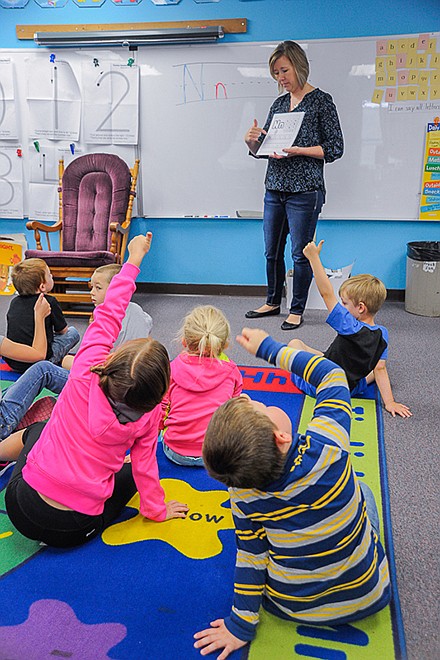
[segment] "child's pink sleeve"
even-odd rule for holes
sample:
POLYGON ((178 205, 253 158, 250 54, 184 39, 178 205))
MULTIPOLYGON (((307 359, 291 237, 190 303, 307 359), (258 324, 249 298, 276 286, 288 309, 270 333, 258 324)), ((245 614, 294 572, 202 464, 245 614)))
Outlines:
POLYGON ((165 495, 160 483, 156 454, 160 415, 162 413, 159 405, 151 412, 150 422, 142 436, 137 438, 131 449, 131 455, 133 474, 134 479, 139 491, 140 501, 140 513, 146 518, 160 522, 166 519, 165 495))
POLYGON ((112 280, 107 290, 104 302, 96 307, 93 314, 93 322, 88 326, 72 366, 71 377, 80 377, 85 372, 89 372, 90 366, 102 363, 108 356, 121 329, 127 306, 135 289, 135 280, 140 270, 135 264, 125 263, 120 272, 112 280))

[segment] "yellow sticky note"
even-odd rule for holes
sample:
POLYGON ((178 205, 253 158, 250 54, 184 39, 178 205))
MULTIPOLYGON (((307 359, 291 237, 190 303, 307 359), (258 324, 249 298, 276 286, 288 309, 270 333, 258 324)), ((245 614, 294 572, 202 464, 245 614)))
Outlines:
POLYGON ((430 85, 433 86, 440 84, 440 71, 434 71, 430 72, 430 85))
POLYGON ((428 59, 426 54, 418 54, 416 57, 416 66, 419 68, 426 68, 427 64, 427 59, 428 59))
POLYGON ((411 53, 415 53, 417 50, 418 39, 412 39, 412 38, 408 40, 408 52, 411 53))
POLYGON ((376 60, 376 72, 382 72, 385 70, 386 64, 386 59, 388 58, 382 57, 377 57, 376 60))
POLYGON ((396 73, 392 72, 389 72, 387 76, 387 79, 386 84, 389 86, 396 85, 397 83, 397 77, 396 73))
POLYGON ((417 84, 419 81, 419 77, 420 73, 419 71, 415 69, 411 69, 408 73, 408 84, 417 84))
POLYGON ((397 40, 393 39, 395 40, 389 40, 387 44, 388 48, 388 53, 392 55, 396 53, 397 51, 397 40))
POLYGON ((381 103, 383 97, 384 91, 379 89, 375 89, 372 98, 372 103, 379 104, 381 103))
POLYGON ((430 100, 436 100, 440 99, 440 85, 436 86, 431 86, 430 93, 430 100))
POLYGON ((411 85, 407 87, 407 100, 409 101, 413 101, 417 100, 418 94, 418 86, 414 85, 415 86, 411 86, 411 85))
POLYGON ((409 39, 398 39, 397 42, 398 48, 398 52, 401 53, 408 53, 409 39))
POLYGON ((377 73, 376 76, 376 87, 380 87, 385 85, 385 74, 383 73, 377 73))
POLYGON ((422 87, 422 85, 427 86, 429 83, 429 79, 430 77, 428 72, 422 71, 421 71, 419 75, 419 83, 422 87))
POLYGON ((398 88, 397 97, 398 101, 407 101, 408 98, 407 87, 400 87, 398 88))
POLYGON ((430 62, 430 67, 433 68, 440 68, 440 53, 434 53, 431 55, 430 62))
POLYGON ((387 58, 387 68, 390 72, 390 70, 395 71, 396 69, 396 56, 391 56, 387 58))
POLYGON ((428 46, 427 50, 431 53, 436 53, 437 49, 437 41, 436 37, 433 37, 429 39, 428 46))
POLYGON ((424 86, 420 86, 418 92, 418 99, 421 100, 425 101, 428 100, 429 96, 429 90, 428 86, 422 85, 424 86))
POLYGON ((408 54, 407 57, 406 61, 406 65, 408 68, 412 68, 416 66, 417 58, 416 56, 412 54, 408 54))

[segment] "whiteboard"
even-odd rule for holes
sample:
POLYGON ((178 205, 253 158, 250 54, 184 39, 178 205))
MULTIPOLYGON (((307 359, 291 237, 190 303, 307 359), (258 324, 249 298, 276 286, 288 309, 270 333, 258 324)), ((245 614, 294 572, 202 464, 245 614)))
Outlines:
MULTIPOLYGON (((120 155, 131 167, 136 157, 141 160, 136 214, 154 217, 215 216, 235 216, 238 210, 262 213, 266 160, 249 157, 243 137, 255 117, 261 126, 279 90, 270 76, 267 63, 276 42, 242 43, 140 47, 137 53, 128 53, 125 48, 111 49, 0 50, 0 208, 7 200, 9 211, 1 217, 22 217, 32 211, 32 191, 38 189, 40 207, 33 209, 34 216, 48 218, 48 207, 57 213, 57 163, 61 154, 67 162, 83 153, 110 152, 120 155), (27 93, 27 59, 41 58, 45 67, 51 54, 69 64, 76 81, 82 116, 78 140, 40 138, 40 153, 36 153, 27 93), (140 74, 138 110, 123 111, 124 122, 134 136, 138 118, 137 144, 89 144, 85 135, 87 117, 100 118, 86 93, 86 72, 89 67, 98 77, 104 62, 120 69, 126 67, 129 55, 140 74), (42 172, 42 189, 32 182, 35 172, 42 172), (13 108, 17 118, 16 125, 11 119, 11 90, 14 86, 13 108), (10 80, 8 60, 13 62, 14 84, 10 80), (72 141, 75 147, 74 156, 69 152, 72 141), (9 137, 4 133, 8 123, 9 137), (23 153, 18 159, 17 148, 23 153)), ((345 153, 341 160, 325 165, 327 197, 321 216, 325 219, 418 220, 426 124, 440 114, 440 100, 373 102, 377 94, 375 69, 381 45, 392 38, 397 45, 402 38, 398 36, 300 42, 308 54, 311 67, 310 82, 333 96, 339 113, 345 141, 345 153)), ((435 69, 430 63, 423 72, 440 79, 439 55, 435 69)), ((428 38, 437 40, 436 51, 440 51, 440 33, 432 33, 428 38)), ((417 45, 420 35, 404 35, 423 53, 417 45)), ((380 92, 386 99, 386 85, 380 92)), ((109 110, 116 111, 118 100, 109 110)))
MULTIPOLYGON (((143 211, 148 216, 235 216, 237 210, 262 211, 266 162, 249 156, 243 138, 255 117, 262 126, 272 102, 277 96, 277 85, 269 75, 267 61, 277 42, 265 43, 248 43, 140 49, 137 60, 141 70, 141 115, 140 139, 143 168, 143 211)), ((425 130, 427 123, 440 113, 440 101, 372 102, 376 87, 375 68, 378 44, 387 37, 365 38, 301 42, 308 55, 311 71, 309 83, 331 94, 337 106, 345 141, 345 152, 342 159, 325 165, 327 200, 320 217, 332 219, 418 220, 425 130)), ((437 41, 440 49, 440 32, 437 41)))

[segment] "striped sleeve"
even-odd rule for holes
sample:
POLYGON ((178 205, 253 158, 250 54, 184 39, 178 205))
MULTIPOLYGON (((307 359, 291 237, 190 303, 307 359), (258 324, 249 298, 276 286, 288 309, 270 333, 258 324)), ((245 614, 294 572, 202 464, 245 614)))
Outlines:
POLYGON ((267 337, 258 348, 257 356, 283 369, 294 373, 312 385, 316 386, 316 402, 312 419, 308 426, 306 435, 312 434, 324 442, 332 441, 343 449, 348 452, 350 448, 349 439, 351 416, 351 401, 346 377, 344 372, 339 366, 320 355, 314 355, 304 351, 299 351, 276 341, 272 337, 267 337))
POLYGON ((225 625, 234 636, 244 641, 251 641, 255 635, 255 631, 259 618, 259 611, 267 579, 267 571, 269 552, 269 546, 265 530, 261 523, 250 520, 241 510, 237 503, 237 499, 234 495, 234 489, 230 489, 231 506, 236 532, 236 539, 237 551, 234 584, 234 601, 230 616, 225 619, 225 625))

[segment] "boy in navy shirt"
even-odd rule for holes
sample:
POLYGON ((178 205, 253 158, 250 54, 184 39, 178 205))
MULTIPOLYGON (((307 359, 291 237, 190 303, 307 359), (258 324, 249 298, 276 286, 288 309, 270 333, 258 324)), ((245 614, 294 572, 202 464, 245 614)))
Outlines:
MULTIPOLYGON (((13 267, 12 280, 19 295, 13 297, 7 315, 7 338, 15 342, 31 346, 33 341, 34 333, 34 305, 42 292, 51 308, 51 313, 46 317, 45 322, 47 345, 46 359, 57 365, 61 365, 62 360, 79 341, 80 336, 76 328, 67 324, 60 306, 55 297, 47 295, 52 289, 54 284, 51 272, 44 260, 37 258, 24 260, 13 267)), ((12 369, 20 373, 24 373, 31 363, 14 360, 5 357, 5 360, 12 369)))
MULTIPOLYGON (((378 278, 368 274, 361 274, 350 278, 341 285, 339 292, 342 304, 338 301, 320 259, 320 254, 324 240, 317 245, 313 242, 308 243, 302 252, 308 258, 312 268, 317 286, 329 312, 326 322, 339 334, 324 353, 308 346, 298 338, 289 343, 290 347, 324 356, 344 369, 352 396, 360 396, 365 392, 367 385, 375 380, 383 400, 385 408, 394 418, 396 414, 406 418, 412 415, 407 405, 397 403, 394 399, 386 366, 386 361, 388 354, 388 333, 385 327, 375 324, 375 316, 386 298, 386 288, 378 278)), ((316 396, 316 389, 301 378, 292 373, 292 379, 298 388, 311 396, 316 396)))

